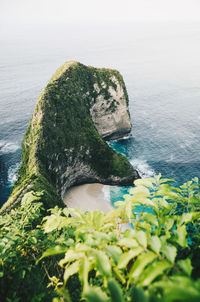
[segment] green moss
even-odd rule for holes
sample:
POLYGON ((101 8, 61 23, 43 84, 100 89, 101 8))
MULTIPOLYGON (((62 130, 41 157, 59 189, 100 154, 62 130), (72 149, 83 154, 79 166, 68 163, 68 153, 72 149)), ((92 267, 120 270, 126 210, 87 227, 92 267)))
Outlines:
MULTIPOLYGON (((57 203, 61 205, 60 193, 67 180, 62 177, 67 167, 75 165, 77 159, 90 165, 99 177, 105 179, 111 176, 128 177, 133 173, 133 169, 126 158, 112 150, 100 136, 94 126, 90 113, 90 109, 99 94, 103 95, 105 100, 110 100, 110 94, 108 89, 111 85, 116 90, 116 83, 110 79, 114 76, 118 80, 124 89, 128 104, 128 98, 125 86, 122 77, 118 71, 109 69, 99 69, 72 61, 70 61, 61 66, 53 76, 46 87, 42 92, 39 98, 29 126, 23 140, 22 149, 22 163, 19 172, 19 177, 16 183, 9 199, 3 209, 18 203, 23 195, 23 191, 31 189, 37 191, 44 191, 44 196, 43 201, 45 208, 52 207, 57 203), (93 88, 96 83, 101 91, 97 91, 93 88)), ((114 102, 110 104, 112 110, 115 110, 116 104, 114 102)))

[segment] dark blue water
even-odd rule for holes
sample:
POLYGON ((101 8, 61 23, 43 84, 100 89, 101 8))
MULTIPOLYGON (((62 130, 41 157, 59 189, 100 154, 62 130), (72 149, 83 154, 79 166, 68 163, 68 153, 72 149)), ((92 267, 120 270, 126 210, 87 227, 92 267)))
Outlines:
MULTIPOLYGON (((126 155, 133 165, 138 170, 142 177, 152 176, 160 172, 164 176, 176 179, 179 184, 184 182, 196 176, 200 178, 200 142, 199 138, 200 122, 200 24, 196 23, 180 24, 139 24, 103 27, 85 26, 81 27, 69 26, 54 28, 41 27, 35 28, 16 28, 14 32, 8 29, 0 29, 0 171, 0 197, 1 205, 8 198, 20 163, 21 142, 34 109, 36 101, 41 91, 57 68, 64 62, 68 60, 76 60, 88 65, 99 67, 108 67, 120 70, 125 80, 130 100, 130 109, 133 127, 130 138, 111 143, 112 147, 126 155)), ((126 190, 113 187, 111 191, 111 201, 118 200, 126 190)))

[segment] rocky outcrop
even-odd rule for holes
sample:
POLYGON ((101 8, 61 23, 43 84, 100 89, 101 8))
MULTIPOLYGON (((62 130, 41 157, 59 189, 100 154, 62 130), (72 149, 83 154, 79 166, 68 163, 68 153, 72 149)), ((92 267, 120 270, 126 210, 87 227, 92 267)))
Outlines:
POLYGON ((90 110, 91 115, 95 126, 102 137, 106 139, 117 139, 122 137, 130 133, 131 129, 131 125, 130 116, 128 108, 128 97, 124 83, 120 75, 118 73, 118 77, 114 74, 109 78, 113 85, 107 85, 103 80, 100 84, 100 87, 96 82, 94 85, 94 89, 97 93, 97 96, 93 105, 90 110), (102 88, 107 90, 109 98, 105 99, 105 95, 100 92, 102 88))
POLYGON ((18 180, 8 201, 4 206, 4 210, 17 204, 30 189, 41 196, 45 209, 62 203, 62 197, 68 188, 77 184, 97 182, 113 185, 131 185, 138 175, 126 158, 112 149, 102 138, 118 138, 130 132, 131 126, 128 109, 128 97, 122 77, 118 71, 109 69, 99 69, 91 67, 73 61, 66 63, 59 68, 41 94, 39 98, 29 126, 24 138, 22 148, 22 162, 18 180))

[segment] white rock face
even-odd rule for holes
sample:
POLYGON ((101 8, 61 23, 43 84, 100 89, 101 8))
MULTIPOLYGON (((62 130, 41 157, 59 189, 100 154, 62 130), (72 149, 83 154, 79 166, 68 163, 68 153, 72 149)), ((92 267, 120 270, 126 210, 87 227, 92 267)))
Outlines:
POLYGON ((103 81, 100 88, 98 84, 94 84, 94 89, 98 95, 93 106, 91 107, 90 112, 94 123, 99 133, 103 138, 108 139, 116 139, 121 138, 126 135, 131 131, 131 123, 128 108, 126 95, 124 89, 115 76, 113 76, 109 79, 116 85, 112 86, 106 87, 106 85, 103 81), (101 88, 107 88, 110 96, 109 99, 105 99, 105 96, 101 92, 101 88))

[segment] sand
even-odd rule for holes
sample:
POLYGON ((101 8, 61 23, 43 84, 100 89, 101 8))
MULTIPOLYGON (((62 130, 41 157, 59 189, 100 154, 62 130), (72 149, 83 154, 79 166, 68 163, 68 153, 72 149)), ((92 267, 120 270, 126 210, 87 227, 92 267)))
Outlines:
MULTIPOLYGON (((83 211, 91 210, 92 211, 96 210, 100 210, 104 212, 104 213, 108 213, 109 211, 113 210, 113 208, 109 201, 105 200, 103 191, 104 185, 97 183, 93 183, 95 184, 86 184, 78 186, 73 187, 68 190, 63 198, 64 202, 68 207, 77 208, 83 211)), ((104 186, 107 187, 109 186, 104 186)))

